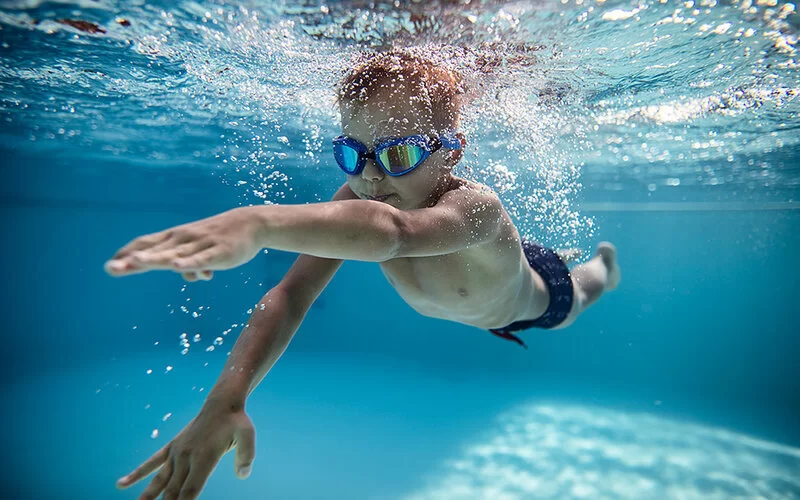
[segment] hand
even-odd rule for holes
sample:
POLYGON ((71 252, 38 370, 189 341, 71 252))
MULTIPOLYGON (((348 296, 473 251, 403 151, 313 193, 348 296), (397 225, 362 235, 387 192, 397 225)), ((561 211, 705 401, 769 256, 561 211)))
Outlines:
POLYGON ((118 251, 105 265, 105 271, 114 276, 123 276, 161 269, 181 272, 188 281, 200 279, 207 280, 212 278, 212 270, 230 269, 245 263, 252 259, 260 249, 257 237, 262 226, 250 206, 231 210, 212 217, 137 238, 118 251))
POLYGON ((197 498, 216 465, 224 454, 236 447, 235 468, 238 477, 243 480, 249 476, 255 455, 255 429, 250 419, 243 410, 233 411, 226 405, 218 405, 205 408, 174 439, 131 473, 116 481, 119 488, 128 488, 160 467, 160 469, 138 500, 153 500, 163 492, 163 500, 185 500, 197 498))

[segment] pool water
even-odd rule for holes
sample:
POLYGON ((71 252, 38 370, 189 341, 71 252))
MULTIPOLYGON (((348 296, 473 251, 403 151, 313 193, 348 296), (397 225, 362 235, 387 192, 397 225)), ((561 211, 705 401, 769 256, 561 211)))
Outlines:
POLYGON ((470 146, 458 174, 489 184, 498 192, 522 233, 552 246, 580 248, 589 254, 601 239, 616 243, 623 275, 621 284, 565 331, 525 331, 527 350, 477 329, 420 316, 402 302, 373 263, 347 262, 312 308, 287 351, 248 401, 247 411, 257 428, 257 454, 251 478, 236 480, 232 453, 224 457, 200 497, 209 499, 664 498, 800 498, 800 343, 793 308, 800 290, 798 193, 800 186, 797 48, 798 16, 789 2, 463 2, 154 2, 10 0, 0 3, 0 147, 4 175, 0 190, 5 278, 0 313, 6 335, 2 353, 3 439, 8 457, 0 483, 3 498, 136 498, 147 482, 120 492, 114 483, 164 445, 196 415, 256 301, 287 271, 295 256, 272 250, 208 282, 186 283, 166 272, 112 280, 101 267, 115 250, 134 237, 246 204, 315 202, 328 199, 343 181, 327 146, 338 132, 332 86, 360 50, 415 44, 464 72, 477 94, 463 121, 470 146), (498 65, 488 74, 477 69, 476 60, 490 53, 498 65))

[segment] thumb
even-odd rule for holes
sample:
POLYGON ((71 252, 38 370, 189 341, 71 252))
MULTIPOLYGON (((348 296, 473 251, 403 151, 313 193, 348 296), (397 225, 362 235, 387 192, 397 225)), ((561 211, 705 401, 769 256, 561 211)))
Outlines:
POLYGON ((237 430, 235 435, 236 445, 236 452, 234 464, 237 476, 241 479, 246 479, 250 474, 253 461, 255 457, 255 429, 251 422, 246 425, 241 427, 237 430))

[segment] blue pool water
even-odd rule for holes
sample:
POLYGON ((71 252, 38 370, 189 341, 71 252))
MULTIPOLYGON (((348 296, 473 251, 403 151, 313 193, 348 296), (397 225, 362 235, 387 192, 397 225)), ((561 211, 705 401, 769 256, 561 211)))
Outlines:
POLYGON ((794 310, 799 295, 800 85, 797 68, 798 17, 791 2, 690 2, 397 2, 154 2, 9 0, 0 2, 0 213, 4 238, 2 393, 4 403, 2 498, 135 499, 146 483, 119 492, 113 483, 167 443, 196 415, 253 305, 289 268, 295 256, 273 250, 208 282, 187 284, 165 272, 112 280, 101 270, 105 260, 130 238, 248 204, 313 202, 330 198, 342 181, 327 148, 338 127, 331 87, 357 51, 385 45, 420 45, 463 70, 481 92, 463 120, 470 147, 459 173, 496 188, 522 233, 554 246, 574 246, 589 252, 603 239, 618 245, 623 283, 566 331, 526 331, 527 351, 480 330, 419 316, 399 299, 373 263, 347 262, 315 304, 285 354, 248 401, 247 411, 257 428, 257 456, 250 479, 236 480, 230 453, 223 459, 200 496, 209 499, 732 498, 800 498, 800 344, 794 310), (490 76, 476 71, 476 54, 452 46, 488 49, 499 63, 490 76), (182 333, 192 341, 183 355, 182 333))

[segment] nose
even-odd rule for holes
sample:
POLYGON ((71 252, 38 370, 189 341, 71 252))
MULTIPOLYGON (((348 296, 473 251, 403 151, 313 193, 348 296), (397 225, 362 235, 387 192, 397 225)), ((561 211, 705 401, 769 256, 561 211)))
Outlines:
POLYGON ((377 164, 374 160, 368 159, 361 173, 361 177, 366 181, 373 182, 377 182, 381 180, 385 177, 385 173, 377 164))

